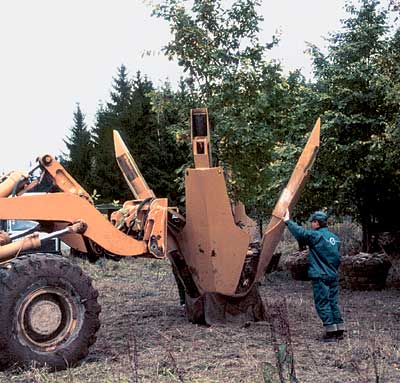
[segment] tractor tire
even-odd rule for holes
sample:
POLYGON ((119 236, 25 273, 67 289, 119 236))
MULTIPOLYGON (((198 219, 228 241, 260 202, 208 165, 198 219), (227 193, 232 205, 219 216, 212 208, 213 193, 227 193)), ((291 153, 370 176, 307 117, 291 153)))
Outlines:
POLYGON ((44 366, 52 370, 60 370, 75 365, 89 353, 89 347, 96 341, 96 333, 100 327, 99 314, 101 310, 100 306, 97 302, 98 293, 92 285, 91 280, 77 265, 72 264, 66 259, 58 255, 50 254, 31 254, 16 258, 1 266, 0 271, 0 368, 17 367, 44 366))

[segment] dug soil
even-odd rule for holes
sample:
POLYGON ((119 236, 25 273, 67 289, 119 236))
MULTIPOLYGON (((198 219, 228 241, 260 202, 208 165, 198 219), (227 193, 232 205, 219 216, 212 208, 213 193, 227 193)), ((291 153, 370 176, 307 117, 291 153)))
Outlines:
POLYGON ((348 331, 344 339, 339 342, 325 344, 318 339, 323 333, 313 305, 310 282, 294 281, 286 272, 280 271, 267 276, 260 287, 261 297, 272 314, 270 322, 248 323, 241 327, 223 326, 209 327, 191 324, 186 320, 184 308, 179 305, 178 292, 168 262, 142 259, 127 259, 119 262, 105 261, 94 265, 75 259, 92 278, 100 295, 102 327, 88 357, 80 366, 64 371, 49 373, 42 369, 32 369, 25 371, 9 371, 0 373, 0 382, 70 383, 123 383, 150 382, 245 383, 288 382, 339 383, 362 382, 400 382, 400 291, 395 289, 363 292, 343 289, 339 294, 348 331))

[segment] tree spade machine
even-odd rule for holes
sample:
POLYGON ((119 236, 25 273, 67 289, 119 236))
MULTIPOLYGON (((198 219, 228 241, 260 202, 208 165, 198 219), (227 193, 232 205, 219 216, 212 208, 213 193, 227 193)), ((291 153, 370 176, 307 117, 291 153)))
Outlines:
POLYGON ((175 208, 169 206, 166 198, 157 198, 147 184, 117 131, 113 132, 116 160, 135 199, 126 202, 107 219, 96 209, 90 196, 56 159, 47 154, 38 158, 38 165, 27 174, 12 172, 0 178, 0 219, 33 220, 40 223, 40 231, 48 233, 39 237, 37 232, 19 238, 11 237, 4 231, 0 235, 0 367, 36 364, 58 369, 74 365, 87 355, 90 346, 95 342, 100 323, 99 319, 100 307, 97 301, 98 293, 87 275, 66 257, 37 251, 43 241, 58 237, 74 251, 84 253, 93 259, 103 256, 114 258, 138 256, 170 260, 175 274, 185 289, 187 318, 192 322, 210 324, 225 322, 239 322, 265 319, 265 310, 258 291, 258 284, 263 277, 284 229, 282 218, 287 208, 292 209, 298 198, 314 161, 319 147, 320 121, 317 121, 290 179, 280 196, 259 245, 253 243, 254 222, 246 215, 243 204, 232 204, 228 196, 223 168, 212 166, 210 128, 207 109, 193 109, 190 114, 191 136, 194 165, 185 172, 185 187, 186 207, 184 216, 175 208), (45 178, 52 180, 52 193, 29 195, 29 191, 45 178))

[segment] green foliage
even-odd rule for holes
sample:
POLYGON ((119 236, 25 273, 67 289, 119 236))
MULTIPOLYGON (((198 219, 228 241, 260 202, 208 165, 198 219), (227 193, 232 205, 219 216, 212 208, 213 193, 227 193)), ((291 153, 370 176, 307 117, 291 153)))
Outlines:
POLYGON ((263 364, 262 371, 264 383, 275 383, 279 382, 279 377, 277 372, 277 368, 271 363, 267 362, 263 364))
POLYGON ((133 80, 129 79, 125 66, 120 66, 118 73, 118 77, 114 79, 113 90, 110 95, 111 101, 98 110, 95 130, 94 183, 98 187, 102 200, 109 201, 115 199, 127 200, 134 198, 124 181, 115 159, 112 132, 115 128, 122 136, 145 179, 158 197, 169 197, 173 204, 179 197, 178 186, 174 183, 175 175, 174 171, 185 161, 185 145, 176 145, 175 138, 166 127, 174 124, 176 119, 171 108, 158 105, 154 109, 152 102, 164 103, 168 104, 173 97, 167 85, 163 92, 155 92, 152 83, 138 72, 133 80))
POLYGON ((65 154, 66 159, 62 160, 61 162, 68 172, 86 189, 90 186, 91 171, 92 167, 93 145, 91 138, 91 134, 85 122, 85 116, 82 112, 78 102, 73 117, 74 125, 71 130, 71 135, 64 141, 69 152, 70 153, 65 154))
MULTIPOLYGON (((301 118, 297 108, 298 102, 310 90, 300 73, 296 72, 285 78, 279 64, 266 60, 266 52, 279 42, 274 35, 269 43, 261 43, 259 39, 260 24, 262 17, 257 13, 258 1, 248 0, 235 0, 230 7, 224 8, 223 1, 194 1, 190 10, 185 7, 185 1, 166 0, 154 8, 154 15, 168 20, 173 38, 164 48, 164 53, 171 59, 176 58, 187 76, 183 82, 191 96, 191 104, 198 107, 205 106, 209 107, 212 130, 213 157, 217 165, 223 166, 229 175, 230 191, 233 199, 242 201, 256 210, 269 213, 277 197, 277 191, 288 177, 287 169, 273 172, 272 165, 276 159, 281 160, 280 151, 275 151, 275 141, 294 137, 293 128, 301 118), (275 184, 275 193, 270 194, 271 184, 278 176, 279 182, 275 184)), ((300 129, 311 126, 307 120, 306 125, 302 125, 300 129)), ((188 123, 180 125, 187 131, 188 123)))
POLYGON ((173 91, 169 83, 165 83, 161 88, 154 90, 148 94, 150 98, 151 108, 157 119, 157 123, 161 128, 165 138, 166 147, 165 148, 162 161, 168 160, 169 165, 168 178, 171 191, 169 197, 173 204, 183 207, 184 197, 184 181, 183 183, 184 170, 191 165, 192 160, 189 155, 189 147, 188 143, 190 139, 188 125, 189 127, 189 110, 196 106, 186 82, 181 81, 177 90, 173 91))
POLYGON ((398 166, 400 135, 399 130, 400 82, 400 30, 392 31, 389 25, 388 11, 380 9, 378 0, 362 0, 359 8, 347 2, 348 19, 344 20, 342 30, 329 36, 327 54, 315 46, 309 46, 314 60, 315 83, 307 82, 298 70, 284 76, 278 63, 266 60, 267 51, 279 42, 274 35, 267 44, 259 40, 261 16, 257 13, 258 0, 236 0, 227 8, 222 0, 210 1, 193 0, 190 10, 184 0, 162 0, 152 14, 169 22, 173 38, 163 49, 167 56, 178 61, 186 73, 175 90, 167 83, 158 89, 139 73, 131 80, 122 65, 115 79, 109 102, 99 108, 94 133, 95 148, 91 161, 82 167, 83 174, 91 173, 90 180, 78 180, 91 190, 98 188, 101 200, 126 199, 132 198, 114 159, 112 129, 119 130, 148 183, 158 196, 168 196, 174 205, 183 201, 183 170, 191 163, 188 147, 189 108, 208 106, 211 120, 214 165, 223 166, 228 176, 229 190, 232 199, 243 201, 254 215, 264 216, 270 214, 280 191, 287 181, 318 115, 322 115, 322 141, 319 155, 306 190, 302 195, 297 210, 298 216, 306 217, 311 210, 324 209, 337 214, 351 214, 363 225, 367 244, 372 226, 378 224, 381 228, 398 226, 398 219, 392 214, 393 206, 397 206, 400 192, 400 182, 398 166))
POLYGON ((177 58, 179 64, 189 76, 191 80, 197 83, 200 95, 207 101, 210 96, 220 93, 221 86, 229 88, 236 94, 236 90, 232 86, 232 82, 243 76, 242 81, 237 84, 238 88, 242 87, 246 81, 251 82, 256 80, 255 75, 264 70, 263 54, 266 48, 271 48, 277 41, 275 37, 268 45, 260 44, 258 39, 259 23, 263 18, 256 13, 257 1, 247 0, 235 1, 229 9, 222 8, 222 1, 204 1, 194 0, 190 13, 184 6, 185 1, 167 0, 156 6, 153 13, 158 17, 162 17, 170 23, 173 39, 164 49, 165 54, 170 58, 177 58), (245 77, 246 72, 251 76, 245 77))
POLYGON ((392 229, 398 225, 398 218, 392 215, 393 207, 399 205, 400 181, 398 174, 399 143, 399 60, 399 34, 390 34, 387 11, 380 9, 378 0, 362 0, 360 8, 347 4, 349 18, 343 21, 343 30, 330 36, 327 55, 312 45, 316 82, 316 101, 324 112, 323 121, 323 140, 316 170, 318 178, 314 181, 314 203, 323 200, 327 201, 328 207, 338 214, 350 213, 358 219, 364 229, 364 247, 367 251, 372 243, 371 230, 375 227, 380 230, 392 229))
POLYGON ((105 105, 101 105, 97 112, 95 126, 93 129, 95 147, 94 154, 94 167, 92 177, 92 189, 97 189, 100 196, 98 202, 107 201, 120 197, 127 199, 131 196, 128 188, 123 179, 115 159, 112 133, 113 129, 124 130, 129 126, 131 114, 130 106, 131 100, 132 86, 127 74, 126 67, 122 65, 118 70, 118 76, 113 79, 113 88, 110 95, 111 101, 105 105))

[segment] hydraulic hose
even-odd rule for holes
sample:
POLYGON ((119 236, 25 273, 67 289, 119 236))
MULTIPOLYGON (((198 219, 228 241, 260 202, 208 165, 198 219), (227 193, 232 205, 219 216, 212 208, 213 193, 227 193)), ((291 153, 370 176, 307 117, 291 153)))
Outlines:
POLYGON ((18 186, 20 182, 26 178, 22 173, 15 171, 13 171, 8 174, 1 179, 0 188, 0 198, 5 198, 11 195, 12 195, 12 193, 16 192, 18 186))

